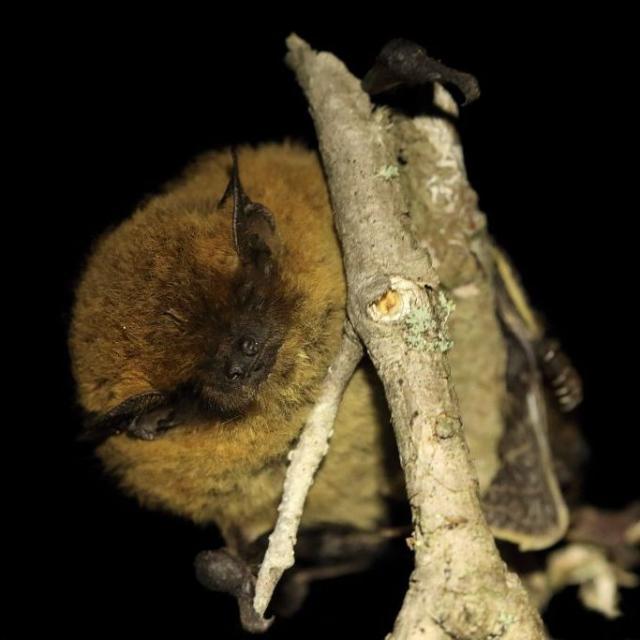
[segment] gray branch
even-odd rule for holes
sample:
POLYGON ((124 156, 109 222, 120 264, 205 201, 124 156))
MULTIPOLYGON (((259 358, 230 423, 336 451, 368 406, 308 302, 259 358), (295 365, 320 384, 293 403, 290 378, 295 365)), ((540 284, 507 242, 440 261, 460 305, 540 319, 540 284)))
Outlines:
MULTIPOLYGON (((349 293, 347 307, 350 320, 367 349, 383 383, 391 412, 414 521, 415 568, 391 637, 395 639, 419 638, 499 638, 525 640, 544 638, 541 622, 517 576, 506 570, 481 511, 477 480, 463 432, 459 408, 451 380, 447 352, 451 344, 447 323, 453 305, 442 291, 425 242, 420 244, 406 222, 412 191, 398 176, 396 159, 398 130, 408 122, 394 121, 394 114, 384 109, 374 109, 359 83, 335 56, 314 51, 294 34, 288 40, 289 53, 287 59, 307 97, 316 128, 343 251, 349 293)), ((458 239, 468 250, 471 239, 462 237, 458 239)), ((415 135, 429 136, 417 127, 415 135)))

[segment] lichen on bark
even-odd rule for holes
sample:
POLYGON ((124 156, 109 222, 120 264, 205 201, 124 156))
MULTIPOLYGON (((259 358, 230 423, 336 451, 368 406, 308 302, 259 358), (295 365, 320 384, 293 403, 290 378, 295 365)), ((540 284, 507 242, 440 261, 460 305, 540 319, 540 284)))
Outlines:
MULTIPOLYGON (((506 392, 505 383, 506 351, 495 310, 492 260, 485 216, 478 210, 477 197, 467 178, 461 145, 454 125, 445 118, 437 116, 406 117, 397 113, 389 113, 390 135, 397 153, 404 160, 398 177, 408 200, 407 223, 418 243, 428 252, 441 284, 456 305, 449 324, 449 332, 454 348, 449 351, 448 357, 464 423, 465 435, 478 476, 481 493, 487 488, 499 467, 498 446, 504 427, 502 409, 506 392)), ((435 85, 434 104, 452 119, 457 116, 457 105, 442 86, 435 85)))

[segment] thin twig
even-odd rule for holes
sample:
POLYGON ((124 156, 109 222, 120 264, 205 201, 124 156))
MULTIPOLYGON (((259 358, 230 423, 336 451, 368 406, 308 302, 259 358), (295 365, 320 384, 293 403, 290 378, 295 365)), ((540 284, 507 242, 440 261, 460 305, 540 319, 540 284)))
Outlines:
POLYGON ((361 344, 350 324, 346 321, 341 347, 323 382, 319 397, 308 418, 295 448, 290 452, 290 462, 285 479, 282 499, 278 508, 279 513, 276 525, 269 538, 269 545, 259 571, 255 587, 254 608, 263 617, 274 590, 284 572, 294 564, 294 547, 305 500, 316 472, 328 449, 339 405, 344 391, 363 353, 361 344))

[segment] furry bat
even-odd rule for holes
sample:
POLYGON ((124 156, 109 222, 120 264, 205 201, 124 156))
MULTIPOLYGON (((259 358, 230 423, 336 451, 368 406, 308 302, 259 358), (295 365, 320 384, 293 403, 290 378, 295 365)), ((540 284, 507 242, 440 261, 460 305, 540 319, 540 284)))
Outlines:
MULTIPOLYGON (((252 545, 274 527, 289 450, 300 430, 340 340, 345 313, 345 282, 322 169, 315 153, 293 144, 269 144, 256 149, 241 147, 232 163, 228 152, 213 153, 200 158, 179 181, 148 202, 98 243, 77 289, 70 334, 70 347, 80 403, 88 416, 84 437, 97 443, 97 454, 125 491, 136 496, 143 505, 168 510, 199 523, 217 523, 233 556, 253 560, 252 545)), ((327 526, 341 532, 377 532, 388 522, 387 497, 403 495, 401 478, 386 415, 380 408, 383 393, 371 373, 362 367, 351 380, 338 415, 334 441, 309 496, 302 526, 310 531, 327 526)), ((237 584, 224 586, 217 577, 203 582, 237 593, 237 584)), ((208 574, 199 566, 198 576, 208 574)))

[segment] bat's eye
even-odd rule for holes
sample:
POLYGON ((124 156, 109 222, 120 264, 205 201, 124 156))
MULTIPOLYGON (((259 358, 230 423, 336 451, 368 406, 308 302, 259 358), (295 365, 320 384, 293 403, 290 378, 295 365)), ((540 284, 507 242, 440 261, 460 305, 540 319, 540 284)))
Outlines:
POLYGON ((258 350, 258 346, 255 339, 251 337, 246 337, 241 340, 240 347, 243 353, 248 356, 255 356, 258 350))

